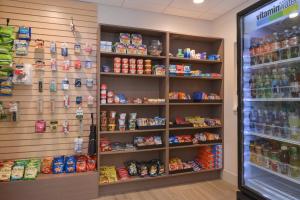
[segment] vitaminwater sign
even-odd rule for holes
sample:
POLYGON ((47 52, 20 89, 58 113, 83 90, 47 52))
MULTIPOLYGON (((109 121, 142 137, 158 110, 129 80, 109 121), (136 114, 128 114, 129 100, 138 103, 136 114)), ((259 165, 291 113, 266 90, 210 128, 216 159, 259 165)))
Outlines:
POLYGON ((297 0, 285 0, 276 2, 275 3, 272 7, 267 6, 265 10, 260 11, 258 15, 256 17, 257 21, 256 23, 258 27, 267 24, 280 18, 284 16, 286 16, 293 12, 298 12, 299 6, 299 2, 298 4, 297 0))

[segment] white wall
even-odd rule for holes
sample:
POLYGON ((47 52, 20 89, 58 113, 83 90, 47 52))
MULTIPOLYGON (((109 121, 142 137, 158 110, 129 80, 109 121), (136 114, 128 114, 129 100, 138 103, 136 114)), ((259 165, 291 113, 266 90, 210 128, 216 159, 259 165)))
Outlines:
POLYGON ((234 9, 222 16, 213 21, 211 25, 213 35, 225 38, 224 39, 225 53, 224 73, 225 75, 224 83, 225 91, 224 107, 225 121, 224 127, 225 137, 224 142, 225 146, 224 159, 225 159, 224 164, 223 179, 233 184, 237 184, 237 175, 238 171, 237 166, 238 166, 237 161, 237 114, 235 110, 237 105, 237 98, 236 93, 237 89, 236 82, 236 70, 235 45, 237 36, 236 25, 236 14, 240 11, 259 0, 249 0, 244 4, 234 9))
POLYGON ((236 85, 235 68, 234 45, 236 41, 236 13, 246 7, 257 1, 258 0, 249 0, 248 2, 232 10, 224 15, 213 21, 200 20, 150 12, 109 6, 99 5, 98 8, 98 22, 108 24, 120 25, 144 28, 150 28, 160 30, 196 35, 209 36, 216 36, 224 38, 225 42, 225 97, 224 102, 225 106, 225 122, 224 126, 225 132, 225 150, 224 154, 225 158, 223 178, 224 180, 236 185, 237 183, 237 113, 234 111, 236 99, 236 85))
POLYGON ((211 31, 211 22, 203 20, 198 20, 190 18, 179 17, 165 14, 161 14, 152 12, 142 11, 124 8, 111 6, 99 5, 98 8, 98 22, 108 24, 129 26, 143 28, 149 28, 159 30, 175 32, 189 34, 194 34, 206 36, 210 35, 211 31))

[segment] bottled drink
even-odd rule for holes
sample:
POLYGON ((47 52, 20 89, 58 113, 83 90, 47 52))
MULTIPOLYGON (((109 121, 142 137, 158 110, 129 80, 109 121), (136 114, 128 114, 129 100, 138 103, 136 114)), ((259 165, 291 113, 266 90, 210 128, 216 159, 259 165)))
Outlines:
POLYGON ((289 45, 291 46, 290 49, 290 54, 291 58, 294 58, 300 56, 299 54, 300 52, 300 30, 297 26, 293 26, 291 36, 289 40, 289 45))
POLYGON ((286 175, 287 173, 288 175, 288 165, 290 158, 289 159, 289 154, 288 147, 284 145, 281 146, 280 157, 280 171, 281 173, 286 175))
POLYGON ((289 88, 289 79, 287 75, 287 70, 284 68, 283 67, 280 71, 281 76, 280 81, 280 96, 284 98, 290 97, 288 96, 290 95, 289 88))
POLYGON ((279 76, 277 72, 277 69, 273 69, 272 72, 272 96, 273 98, 277 98, 280 97, 279 86, 280 82, 279 84, 279 76))
POLYGON ((252 73, 249 81, 250 94, 252 98, 256 98, 256 89, 255 86, 256 88, 255 83, 255 75, 253 74, 252 73))
POLYGON ((290 88, 291 97, 298 97, 298 81, 296 79, 296 70, 293 66, 293 68, 290 68, 289 74, 289 78, 290 88))
POLYGON ((276 32, 273 33, 272 46, 272 61, 274 62, 279 60, 279 49, 281 48, 279 34, 276 32))
POLYGON ((264 90, 263 87, 264 85, 261 72, 258 72, 257 74, 256 81, 256 85, 255 83, 256 87, 256 92, 257 98, 263 98, 264 94, 264 90))
POLYGON ((264 40, 260 38, 261 39, 258 39, 257 53, 258 51, 257 59, 257 64, 261 64, 264 63, 264 40))
POLYGON ((269 75, 270 74, 268 69, 267 71, 266 69, 264 76, 264 92, 265 98, 271 98, 272 96, 272 82, 269 75))
POLYGON ((272 39, 270 35, 268 35, 265 37, 264 48, 264 63, 268 63, 272 61, 272 39))
POLYGON ((289 57, 289 42, 290 34, 289 30, 285 30, 283 34, 282 33, 281 41, 281 45, 282 49, 280 51, 280 59, 283 60, 288 59, 289 57))

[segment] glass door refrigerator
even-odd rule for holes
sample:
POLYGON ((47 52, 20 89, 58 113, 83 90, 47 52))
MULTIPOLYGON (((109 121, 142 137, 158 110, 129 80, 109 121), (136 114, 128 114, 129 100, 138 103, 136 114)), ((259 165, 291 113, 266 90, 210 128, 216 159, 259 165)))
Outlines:
POLYGON ((271 1, 262 0, 242 11, 237 15, 238 35, 238 89, 239 103, 238 107, 239 153, 239 186, 238 199, 296 200, 300 200, 300 18, 299 14, 300 0, 279 0, 271 1))

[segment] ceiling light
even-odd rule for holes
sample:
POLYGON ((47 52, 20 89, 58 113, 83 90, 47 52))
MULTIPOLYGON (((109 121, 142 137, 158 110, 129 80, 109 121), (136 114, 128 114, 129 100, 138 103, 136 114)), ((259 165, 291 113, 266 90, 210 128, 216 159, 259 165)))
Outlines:
POLYGON ((204 0, 193 0, 193 3, 196 4, 200 4, 204 2, 204 0))
POLYGON ((290 14, 289 13, 289 18, 294 18, 298 16, 300 14, 298 12, 294 12, 290 14))

